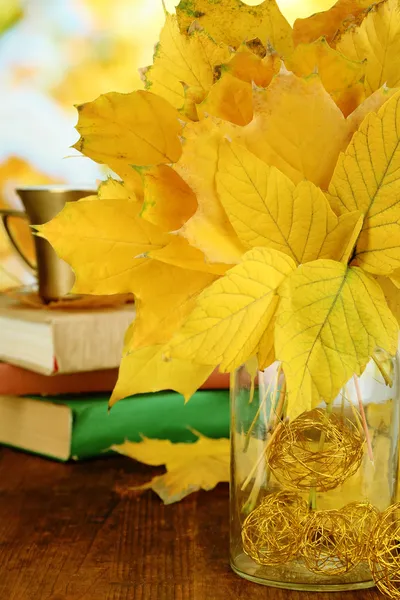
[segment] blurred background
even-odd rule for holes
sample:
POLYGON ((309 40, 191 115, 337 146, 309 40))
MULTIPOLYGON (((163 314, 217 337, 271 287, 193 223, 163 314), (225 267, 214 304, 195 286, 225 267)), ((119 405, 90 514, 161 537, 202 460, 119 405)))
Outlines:
MULTIPOLYGON (((89 101, 108 91, 129 92, 143 86, 137 69, 151 64, 154 47, 164 20, 162 0, 0 0, 0 208, 10 207, 21 208, 14 190, 17 185, 60 183, 92 185, 107 174, 100 166, 69 148, 79 138, 74 128, 76 117, 74 105, 89 101)), ((0 290, 32 282, 32 276, 12 250, 0 225, 0 290)), ((278 0, 279 5, 289 22, 330 7, 334 2, 330 0, 278 0)), ((19 240, 33 260, 33 250, 28 228, 19 218, 14 225, 19 240)), ((164 3, 169 11, 174 11, 174 1, 168 0, 164 3)), ((248 0, 248 4, 260 4, 259 0, 248 0)))

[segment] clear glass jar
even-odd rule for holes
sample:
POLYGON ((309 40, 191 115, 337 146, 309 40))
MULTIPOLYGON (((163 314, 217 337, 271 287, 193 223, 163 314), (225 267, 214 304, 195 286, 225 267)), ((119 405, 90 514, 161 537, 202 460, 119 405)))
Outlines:
POLYGON ((399 418, 399 403, 398 360, 379 353, 375 362, 371 361, 361 377, 350 380, 336 400, 329 406, 322 402, 319 408, 290 421, 285 418, 285 384, 283 372, 277 363, 257 375, 255 382, 248 366, 243 366, 231 375, 231 564, 234 571, 242 577, 261 584, 290 589, 318 591, 336 591, 368 588, 374 585, 368 565, 368 536, 378 514, 397 500, 399 418))

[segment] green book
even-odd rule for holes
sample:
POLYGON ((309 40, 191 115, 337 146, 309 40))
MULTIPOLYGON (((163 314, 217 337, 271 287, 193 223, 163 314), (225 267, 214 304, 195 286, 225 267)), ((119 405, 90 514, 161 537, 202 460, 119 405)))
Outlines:
POLYGON ((114 444, 119 444, 127 440, 139 443, 143 437, 158 439, 168 439, 174 442, 193 442, 197 438, 193 430, 212 438, 229 437, 229 390, 216 390, 214 391, 198 391, 186 405, 181 395, 173 392, 163 392, 138 395, 120 401, 108 412, 109 394, 77 396, 38 397, 0 396, 0 443, 63 461, 85 459, 103 454, 114 444))

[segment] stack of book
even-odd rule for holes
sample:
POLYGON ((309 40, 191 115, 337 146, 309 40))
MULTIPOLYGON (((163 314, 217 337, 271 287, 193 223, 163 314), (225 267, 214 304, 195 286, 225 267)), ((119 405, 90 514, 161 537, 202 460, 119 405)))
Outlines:
POLYGON ((97 456, 115 444, 120 444, 126 439, 139 442, 143 436, 180 442, 192 441, 194 437, 191 428, 211 437, 224 437, 228 435, 229 395, 227 389, 213 389, 229 387, 227 379, 211 377, 203 391, 197 393, 186 407, 180 395, 172 392, 140 395, 122 400, 109 413, 108 400, 117 378, 125 331, 134 318, 135 312, 133 303, 96 310, 48 310, 28 308, 0 295, 0 443, 63 461, 97 456), (211 409, 214 413, 212 423, 207 418, 211 409))

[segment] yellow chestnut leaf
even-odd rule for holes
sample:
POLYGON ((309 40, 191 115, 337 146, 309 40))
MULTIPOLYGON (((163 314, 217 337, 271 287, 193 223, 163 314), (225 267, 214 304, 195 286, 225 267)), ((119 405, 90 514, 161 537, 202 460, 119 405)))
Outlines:
POLYGON ((352 251, 362 224, 361 212, 357 211, 338 217, 334 214, 323 192, 310 182, 304 181, 295 186, 289 178, 275 168, 267 165, 244 147, 224 140, 221 144, 216 181, 220 200, 234 228, 242 242, 250 247, 264 246, 286 253, 298 264, 324 258, 347 262, 352 251))
POLYGON ((168 440, 160 440, 144 438, 140 444, 127 441, 120 445, 113 445, 111 449, 133 459, 152 466, 158 466, 165 465, 167 473, 156 476, 149 482, 142 486, 130 489, 139 491, 151 488, 167 505, 179 501, 188 495, 201 489, 208 491, 212 489, 220 482, 228 482, 230 475, 230 446, 229 439, 211 439, 196 433, 198 440, 194 443, 172 443, 168 440))
POLYGON ((313 42, 321 37, 325 37, 330 44, 344 22, 349 26, 353 22, 357 22, 363 18, 363 13, 373 2, 370 0, 339 0, 332 7, 325 11, 321 12, 317 12, 309 17, 296 20, 293 27, 293 37, 295 45, 313 42))
POLYGON ((215 80, 215 68, 228 60, 231 54, 229 48, 224 44, 217 43, 209 36, 207 32, 196 29, 187 36, 179 31, 176 15, 166 14, 165 24, 160 35, 160 40, 156 48, 153 66, 148 69, 145 74, 148 89, 169 101, 176 109, 181 109, 185 102, 184 84, 193 90, 195 102, 202 102, 215 80))
POLYGON ((267 87, 271 82, 274 76, 278 74, 281 68, 281 59, 277 53, 269 53, 264 57, 261 58, 243 46, 236 52, 228 63, 224 67, 225 71, 235 77, 245 82, 250 83, 254 82, 259 87, 267 87))
POLYGON ((348 126, 342 113, 323 86, 319 77, 315 75, 305 78, 300 78, 291 73, 287 74, 283 73, 275 77, 267 89, 254 91, 254 117, 251 123, 240 129, 234 137, 265 162, 276 167, 296 183, 306 179, 323 188, 327 188, 340 152, 348 145, 348 126))
POLYGON ((107 165, 115 172, 123 178, 132 171, 131 165, 145 166, 176 162, 181 154, 181 146, 179 136, 182 130, 178 112, 164 99, 146 91, 137 91, 129 94, 111 92, 101 96, 94 101, 78 106, 79 118, 76 127, 81 137, 74 147, 81 152, 98 163, 107 165))
POLYGON ((227 73, 223 73, 221 77, 212 87, 207 97, 202 103, 197 105, 197 111, 200 118, 206 114, 210 114, 214 116, 238 125, 246 125, 251 121, 253 116, 252 95, 252 88, 251 84, 241 80, 227 73))
POLYGON ((301 44, 297 46, 292 56, 285 62, 286 66, 298 76, 308 76, 318 72, 323 85, 346 116, 359 104, 359 100, 363 99, 362 95, 363 85, 357 86, 365 72, 365 63, 349 59, 329 46, 325 39, 321 38, 310 44, 301 44), (355 94, 355 99, 352 103, 349 98, 350 94, 355 94))
POLYGON ((217 276, 205 272, 189 270, 148 258, 136 271, 133 288, 137 313, 130 342, 126 349, 128 351, 141 347, 167 342, 179 327, 194 307, 198 295, 215 280, 217 276))
POLYGON ((261 338, 275 312, 277 290, 284 280, 295 268, 295 264, 289 256, 276 251, 264 248, 255 248, 245 254, 241 263, 233 268, 223 277, 215 282, 199 296, 196 306, 181 329, 170 342, 170 356, 184 357, 200 364, 220 365, 220 372, 229 372, 238 367, 255 354, 261 338))
POLYGON ((349 268, 344 264, 328 260, 320 260, 300 266, 280 287, 281 298, 275 330, 275 348, 277 359, 282 362, 287 384, 288 400, 288 415, 292 418, 319 405, 321 401, 332 402, 342 387, 354 374, 361 375, 369 359, 378 346, 393 356, 397 349, 398 325, 388 307, 383 293, 377 282, 369 275, 357 267, 349 268))
POLYGON ((113 406, 118 401, 128 396, 143 393, 155 392, 163 390, 173 390, 182 394, 187 401, 207 379, 214 370, 213 366, 202 366, 194 364, 188 360, 180 359, 165 360, 166 347, 161 344, 137 349, 124 355, 120 365, 118 381, 110 399, 109 405, 113 406))
POLYGON ((228 269, 235 265, 231 265, 220 263, 211 263, 207 262, 203 253, 199 250, 191 246, 186 239, 178 235, 172 237, 172 241, 167 245, 161 248, 149 252, 148 256, 156 259, 162 262, 191 270, 199 271, 219 275, 223 275, 228 269))
POLYGON ((182 31, 186 31, 195 20, 216 40, 237 49, 244 41, 258 38, 263 42, 267 42, 279 53, 288 56, 293 49, 292 31, 290 26, 282 14, 275 0, 266 0, 257 6, 251 6, 239 0, 186 0, 181 0, 176 9, 179 24, 182 31))
POLYGON ((187 239, 191 245, 203 252, 207 261, 211 262, 231 264, 237 264, 243 254, 244 250, 225 213, 217 196, 215 186, 215 176, 217 165, 219 143, 223 136, 234 131, 234 125, 216 120, 209 117, 197 123, 189 123, 185 126, 182 156, 174 168, 190 187, 196 195, 198 203, 198 208, 195 214, 181 229, 181 235, 187 239))
POLYGON ((77 202, 67 203, 63 210, 49 223, 37 227, 38 235, 48 240, 53 246, 60 257, 73 267, 76 277, 73 290, 77 293, 103 295, 134 292, 134 284, 137 273, 146 259, 136 258, 138 256, 169 243, 170 238, 156 227, 139 216, 140 204, 128 198, 116 198, 97 201, 83 199, 77 202))
POLYGON ((143 172, 144 191, 144 198, 141 215, 145 219, 158 226, 164 231, 171 231, 179 229, 196 211, 197 207, 197 202, 195 194, 180 176, 170 167, 166 165, 160 165, 148 169, 143 172))
POLYGON ((400 110, 400 92, 396 92, 382 107, 377 114, 373 113, 369 114, 353 137, 352 141, 345 153, 340 156, 329 190, 331 204, 338 215, 358 210, 364 214, 364 223, 356 248, 356 261, 365 270, 376 274, 389 275, 400 266, 400 110))
POLYGON ((365 88, 368 96, 384 85, 394 88, 400 86, 400 9, 398 0, 387 0, 373 6, 359 27, 350 28, 336 41, 336 49, 352 60, 366 60, 365 88))

